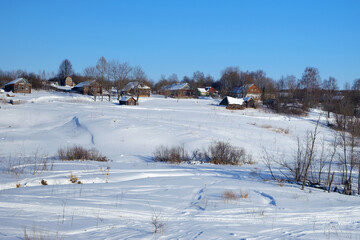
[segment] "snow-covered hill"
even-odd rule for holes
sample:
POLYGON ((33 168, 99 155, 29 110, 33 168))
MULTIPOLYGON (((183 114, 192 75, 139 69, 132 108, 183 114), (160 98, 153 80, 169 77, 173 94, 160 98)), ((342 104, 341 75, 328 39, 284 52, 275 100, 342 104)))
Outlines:
MULTIPOLYGON (((0 187, 0 239, 24 238, 24 230, 29 237, 52 239, 295 239, 360 239, 360 209, 358 196, 347 196, 311 188, 301 191, 298 185, 271 181, 267 169, 262 162, 263 148, 273 155, 288 159, 292 158, 297 146, 297 137, 305 137, 307 130, 313 130, 320 115, 321 123, 325 123, 325 117, 321 115, 321 111, 313 110, 308 117, 290 117, 274 114, 262 109, 248 109, 241 111, 230 111, 218 105, 218 100, 206 99, 165 99, 161 97, 141 98, 139 106, 119 106, 116 101, 92 101, 91 97, 74 94, 41 91, 26 95, 17 94, 14 98, 22 100, 20 105, 0 104, 0 158, 1 164, 0 187), (223 166, 207 164, 185 164, 176 165, 153 162, 152 157, 155 149, 160 145, 171 146, 183 145, 189 152, 199 149, 206 149, 212 142, 220 140, 241 147, 253 156, 255 164, 239 166, 223 166), (74 145, 97 149, 109 158, 110 162, 77 161, 63 162, 55 159, 58 149, 74 145), (225 191, 230 191, 242 197, 233 200, 224 198, 225 191), (83 184, 74 184, 69 181, 71 175, 77 177, 83 184), (48 185, 41 185, 41 180, 46 180, 48 185), (158 233, 154 233, 156 223, 159 229, 158 233)), ((320 123, 320 135, 327 143, 332 141, 332 131, 320 123)), ((0 93, 0 98, 11 99, 0 93)))

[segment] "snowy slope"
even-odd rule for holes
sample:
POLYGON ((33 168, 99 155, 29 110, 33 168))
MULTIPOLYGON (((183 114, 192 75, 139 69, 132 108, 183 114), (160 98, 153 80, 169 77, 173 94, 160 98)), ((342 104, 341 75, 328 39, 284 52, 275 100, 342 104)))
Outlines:
MULTIPOLYGON (((287 117, 267 112, 261 109, 247 109, 243 111, 230 111, 218 105, 218 101, 210 99, 165 99, 161 97, 141 98, 139 106, 119 106, 116 101, 93 101, 91 97, 74 94, 51 92, 36 92, 29 95, 16 95, 14 99, 20 99, 23 103, 18 105, 1 104, 0 115, 0 159, 1 163, 0 192, 0 239, 24 238, 24 228, 29 235, 43 236, 50 239, 292 239, 360 239, 360 210, 358 196, 346 196, 335 193, 327 193, 317 189, 300 190, 299 186, 263 180, 270 178, 261 160, 263 147, 273 153, 280 152, 286 158, 292 157, 296 147, 297 138, 305 135, 307 130, 313 130, 321 111, 313 110, 308 117, 287 117), (244 148, 253 155, 256 164, 240 166, 219 166, 208 164, 193 165, 187 164, 174 165, 152 162, 153 151, 160 145, 173 146, 183 145, 188 150, 204 149, 215 140, 221 140, 244 148), (53 159, 60 147, 72 146, 76 144, 89 148, 95 147, 112 161, 104 163, 88 161, 63 162, 53 159), (235 200, 227 200, 222 197, 225 189, 248 196, 235 200), (152 220, 155 216, 164 226, 161 232, 155 235, 152 220), (76 175, 83 184, 72 184, 69 180, 71 174, 76 175), (42 178, 48 182, 47 187, 40 184, 42 178)), ((332 131, 320 124, 320 134, 327 142, 332 140, 332 131)))

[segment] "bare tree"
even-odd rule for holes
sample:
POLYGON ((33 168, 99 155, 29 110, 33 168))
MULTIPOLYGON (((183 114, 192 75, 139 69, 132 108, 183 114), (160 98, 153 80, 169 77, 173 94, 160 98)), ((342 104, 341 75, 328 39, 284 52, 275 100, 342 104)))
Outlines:
POLYGON ((94 67, 93 66, 85 68, 83 72, 84 76, 90 79, 97 79, 98 77, 97 69, 94 67))
POLYGON ((66 59, 60 64, 59 68, 58 73, 59 78, 61 78, 63 79, 74 74, 74 73, 71 62, 67 59, 66 59))
POLYGON ((118 100, 120 97, 121 91, 125 86, 125 85, 129 79, 132 68, 127 62, 123 62, 125 63, 118 63, 116 66, 116 70, 115 85, 117 90, 118 96, 118 100))
POLYGON ((327 110, 328 112, 328 118, 330 118, 330 112, 334 111, 335 109, 335 103, 333 102, 333 98, 335 95, 338 88, 336 79, 332 77, 327 78, 329 79, 323 81, 323 89, 325 90, 325 94, 326 98, 324 101, 324 110, 327 110))
POLYGON ((328 165, 328 169, 327 182, 325 183, 330 184, 330 177, 332 169, 332 164, 337 152, 338 142, 338 136, 336 132, 334 135, 334 138, 331 144, 332 149, 329 156, 330 156, 329 162, 328 165))
POLYGON ((301 189, 304 190, 307 179, 309 173, 309 169, 312 163, 315 153, 315 145, 318 133, 318 127, 320 119, 320 116, 316 124, 314 132, 309 132, 307 137, 306 144, 306 151, 305 156, 306 154, 305 162, 305 166, 304 177, 301 189))
POLYGON ((274 156, 269 154, 266 149, 267 148, 263 148, 263 161, 265 165, 269 170, 271 176, 273 180, 276 180, 276 178, 273 173, 272 168, 273 165, 275 161, 274 158, 274 156))
POLYGON ((315 90, 319 87, 320 81, 320 77, 318 69, 313 67, 306 67, 300 81, 301 86, 306 90, 305 102, 308 106, 314 99, 313 100, 315 90))
POLYGON ((140 91, 140 89, 139 89, 147 79, 145 73, 140 66, 137 66, 133 68, 132 75, 132 79, 133 79, 135 83, 135 87, 136 101, 138 103, 140 91))
POLYGON ((244 85, 245 83, 244 79, 243 78, 241 82, 240 75, 240 71, 238 67, 227 67, 226 69, 222 71, 222 75, 220 79, 220 84, 221 88, 220 90, 223 95, 228 95, 230 94, 232 89, 235 87, 244 85))
POLYGON ((108 80, 108 74, 107 76, 108 70, 108 63, 104 56, 100 57, 96 65, 96 68, 98 72, 98 76, 99 78, 100 84, 103 84, 105 80, 108 80))

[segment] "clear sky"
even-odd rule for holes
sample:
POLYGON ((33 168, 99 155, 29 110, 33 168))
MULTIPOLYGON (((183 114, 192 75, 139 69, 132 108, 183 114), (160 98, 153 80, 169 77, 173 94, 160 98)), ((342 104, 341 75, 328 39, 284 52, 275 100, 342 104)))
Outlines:
POLYGON ((360 78, 360 1, 306 0, 247 0, 217 0, 130 0, 126 1, 54 0, 23 0, 0 0, 0 69, 5 70, 22 69, 36 73, 40 70, 57 71, 60 64, 66 58, 70 60, 76 72, 83 73, 83 68, 94 65, 102 55, 108 60, 114 59, 142 67, 150 79, 156 81, 160 79, 161 74, 168 76, 175 72, 180 79, 185 75, 191 76, 194 71, 199 70, 218 79, 222 70, 229 66, 237 66, 242 70, 251 71, 261 69, 270 77, 277 79, 283 75, 292 74, 299 78, 306 66, 318 67, 322 79, 332 76, 338 79, 341 89, 346 81, 352 83, 354 79, 360 78))

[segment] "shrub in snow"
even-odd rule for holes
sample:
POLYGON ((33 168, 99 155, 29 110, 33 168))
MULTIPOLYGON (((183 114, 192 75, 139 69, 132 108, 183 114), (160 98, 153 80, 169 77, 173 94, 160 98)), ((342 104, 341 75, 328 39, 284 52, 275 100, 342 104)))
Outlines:
POLYGON ((220 141, 218 141, 213 143, 209 146, 208 150, 209 151, 204 154, 207 161, 214 164, 222 164, 239 165, 252 162, 251 156, 246 154, 245 150, 242 148, 238 148, 233 146, 228 143, 220 141))
POLYGON ((156 149, 154 153, 154 161, 164 162, 177 163, 186 162, 190 162, 193 164, 205 162, 216 164, 220 164, 225 165, 229 164, 232 165, 239 165, 247 163, 252 165, 253 163, 251 155, 247 155, 244 149, 235 147, 227 143, 220 141, 211 144, 208 149, 203 151, 195 150, 192 154, 192 159, 188 154, 188 153, 183 146, 175 147, 170 148, 165 146, 161 146, 156 149))
POLYGON ((62 160, 92 160, 97 161, 104 162, 108 161, 107 157, 104 156, 100 154, 98 150, 94 148, 90 149, 87 149, 83 147, 79 146, 73 146, 75 147, 59 148, 58 151, 59 158, 62 160))
POLYGON ((178 163, 191 160, 188 154, 183 146, 173 147, 169 148, 164 146, 159 146, 155 151, 154 156, 154 160, 157 161, 163 162, 178 163))

